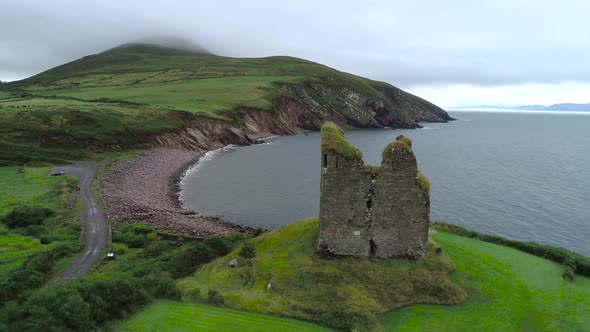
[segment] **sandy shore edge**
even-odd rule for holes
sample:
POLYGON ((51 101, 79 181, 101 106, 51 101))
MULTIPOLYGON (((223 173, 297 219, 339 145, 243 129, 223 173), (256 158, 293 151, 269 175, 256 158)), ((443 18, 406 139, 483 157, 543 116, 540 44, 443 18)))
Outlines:
POLYGON ((181 205, 179 199, 179 182, 187 171, 204 155, 206 151, 190 151, 178 149, 162 148, 153 148, 132 159, 117 162, 108 168, 100 183, 100 194, 105 206, 106 212, 111 222, 138 222, 159 228, 160 230, 172 233, 180 233, 195 237, 206 237, 227 235, 238 232, 247 232, 251 230, 247 227, 226 223, 220 217, 205 216, 192 211, 185 210, 181 205))

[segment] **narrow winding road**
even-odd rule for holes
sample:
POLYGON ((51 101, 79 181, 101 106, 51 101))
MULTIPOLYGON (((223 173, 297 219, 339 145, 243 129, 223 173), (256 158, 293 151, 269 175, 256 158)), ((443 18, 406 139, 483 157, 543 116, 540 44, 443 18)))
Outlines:
POLYGON ((93 164, 86 162, 75 162, 69 165, 57 166, 53 168, 52 173, 59 172, 63 172, 67 175, 73 176, 79 179, 80 190, 78 194, 81 200, 83 208, 82 219, 84 225, 85 243, 83 252, 76 257, 66 268, 62 273, 58 280, 63 282, 78 278, 82 276, 102 257, 107 241, 107 235, 105 223, 105 215, 102 209, 96 201, 92 189, 92 183, 97 171, 97 167, 93 164))

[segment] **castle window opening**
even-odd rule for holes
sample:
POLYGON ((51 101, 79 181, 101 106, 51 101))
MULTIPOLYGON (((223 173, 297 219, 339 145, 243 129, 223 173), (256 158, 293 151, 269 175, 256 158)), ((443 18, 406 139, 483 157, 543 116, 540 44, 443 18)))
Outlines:
POLYGON ((370 250, 370 255, 373 256, 376 254, 377 246, 374 240, 372 239, 369 240, 370 250))
POLYGON ((323 154, 323 167, 326 168, 327 168, 328 164, 328 156, 327 154, 323 154))
POLYGON ((370 197, 366 202, 366 206, 367 208, 371 208, 372 206, 372 200, 370 197))
POLYGON ((336 156, 335 163, 335 167, 338 168, 339 166, 339 156, 336 156))

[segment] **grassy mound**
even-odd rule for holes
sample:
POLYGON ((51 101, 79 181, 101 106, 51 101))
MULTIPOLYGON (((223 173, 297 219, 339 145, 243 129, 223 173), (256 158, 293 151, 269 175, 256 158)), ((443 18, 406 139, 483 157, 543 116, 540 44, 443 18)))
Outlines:
POLYGON ((176 331, 193 331, 198 330, 209 331, 324 331, 328 329, 305 322, 229 309, 197 304, 181 303, 167 300, 163 300, 152 304, 116 328, 115 331, 166 331, 172 328, 176 331))
POLYGON ((418 305, 391 312, 382 317, 383 326, 391 331, 590 331, 590 278, 577 276, 575 283, 563 280, 561 266, 548 260, 507 247, 457 235, 440 232, 434 237, 456 264, 456 270, 450 278, 469 293, 468 301, 455 306, 442 306, 418 305))
POLYGON ((182 280, 179 284, 186 298, 194 299, 213 290, 220 292, 226 304, 234 308, 255 312, 267 313, 313 321, 340 329, 351 329, 356 327, 375 328, 379 326, 377 315, 393 309, 418 303, 441 304, 455 304, 465 300, 465 292, 447 280, 447 276, 455 267, 450 258, 436 249, 436 244, 431 243, 426 259, 421 261, 344 259, 324 260, 315 255, 314 249, 318 234, 318 219, 313 219, 293 223, 255 239, 256 255, 251 259, 240 256, 241 248, 202 267, 194 276, 182 280), (233 258, 239 261, 239 267, 231 268, 227 265, 233 258))

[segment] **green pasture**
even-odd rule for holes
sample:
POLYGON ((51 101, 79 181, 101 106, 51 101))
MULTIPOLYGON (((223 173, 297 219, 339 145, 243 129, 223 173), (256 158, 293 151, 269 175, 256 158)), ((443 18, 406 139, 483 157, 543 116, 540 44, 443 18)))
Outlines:
MULTIPOLYGON (((49 177, 50 167, 26 167, 24 173, 17 172, 18 167, 0 167, 0 217, 11 210, 14 206, 26 204, 43 206, 54 209, 60 209, 62 205, 61 199, 56 191, 56 187, 65 180, 63 177, 49 177)), ((8 231, 4 225, 0 223, 0 277, 6 273, 11 271, 22 264, 26 258, 35 253, 41 251, 51 248, 51 245, 42 245, 37 238, 31 237, 8 231)))
MULTIPOLYGON (((37 252, 49 249, 53 245, 42 245, 38 239, 32 237, 15 234, 6 234, 4 235, 0 235, 0 278, 2 278, 8 273, 21 265, 27 257, 37 252)), ((0 229, 0 234, 4 233, 5 229, 0 229)))
POLYGON ((55 187, 65 180, 63 177, 50 177, 49 174, 51 167, 25 167, 23 174, 16 171, 22 167, 0 167, 0 215, 3 215, 11 210, 13 206, 24 204, 41 205, 49 208, 56 209, 60 207, 61 201, 55 191, 55 187))
POLYGON ((469 296, 466 302, 459 305, 447 306, 417 305, 388 313, 382 317, 382 324, 390 331, 469 331, 473 330, 486 331, 590 331, 590 279, 578 275, 574 284, 563 279, 561 266, 547 260, 506 247, 442 232, 436 236, 436 240, 456 264, 457 268, 451 277, 453 281, 467 291, 469 296))
POLYGON ((317 331, 329 331, 328 329, 306 322, 230 309, 190 303, 183 303, 166 300, 161 300, 150 305, 116 328, 116 331, 199 331, 317 331))
POLYGON ((196 112, 208 113, 232 109, 237 106, 247 106, 265 109, 270 108, 273 92, 270 85, 274 82, 296 79, 296 77, 258 76, 235 76, 219 78, 199 79, 189 79, 164 83, 149 83, 120 86, 115 85, 102 87, 72 88, 39 91, 39 94, 64 96, 88 100, 103 98, 146 104, 156 108, 175 109, 196 112))

